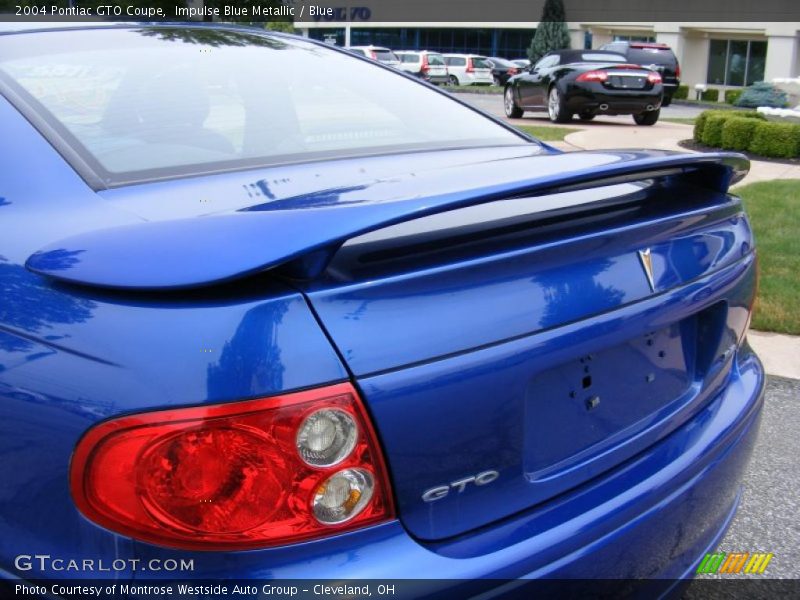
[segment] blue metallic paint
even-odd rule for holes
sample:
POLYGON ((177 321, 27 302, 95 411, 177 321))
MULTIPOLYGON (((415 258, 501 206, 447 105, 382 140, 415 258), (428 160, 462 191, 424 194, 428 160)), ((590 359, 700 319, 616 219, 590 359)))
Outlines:
MULTIPOLYGON (((475 150, 286 167, 94 192, 5 100, 0 98, 2 184, 0 188, 0 442, 0 478, 4 482, 0 513, 0 570, 10 577, 31 576, 14 570, 13 557, 21 553, 47 553, 62 557, 193 557, 197 568, 192 577, 254 578, 341 577, 675 577, 689 573, 695 560, 718 540, 735 507, 740 479, 755 438, 762 400, 763 369, 745 344, 730 354, 743 333, 756 277, 750 229, 739 211, 722 219, 680 217, 602 235, 573 240, 557 249, 565 277, 580 276, 615 294, 602 298, 569 288, 549 298, 541 294, 558 280, 556 272, 530 272, 530 252, 461 261, 409 282, 398 276, 358 286, 323 279, 295 287, 265 279, 217 290, 174 295, 108 293, 55 284, 22 267, 30 254, 57 241, 101 229, 249 207, 265 203, 264 182, 287 180, 286 199, 359 184, 358 198, 368 198, 365 170, 384 174, 466 165, 532 151, 528 149, 475 150), (384 444, 400 509, 400 520, 324 540, 262 551, 193 554, 131 541, 95 526, 79 515, 68 494, 67 471, 72 448, 86 429, 105 418, 142 410, 266 395, 346 379, 353 371, 384 444), (623 443, 551 481, 526 482, 521 418, 530 382, 538 373, 721 305, 725 308, 707 318, 716 343, 697 349, 699 369, 689 395, 664 408, 661 422, 645 424, 623 443), (503 470, 498 484, 458 498, 455 505, 423 506, 417 498, 426 485, 494 466, 503 470), (631 251, 642 244, 653 246, 658 294, 651 295, 631 251), (218 203, 211 212, 199 207, 200 196, 218 203), (596 256, 596 269, 579 257, 596 256), (478 318, 500 313, 502 320, 478 318), (506 302, 510 292, 521 301, 506 302)), ((590 178, 610 174, 609 162, 631 153, 559 156, 547 148, 536 164, 551 165, 554 179, 566 161, 590 178)), ((735 174, 722 170, 707 173, 707 188, 722 192, 735 174)), ((193 238, 197 264, 216 263, 217 250, 193 238)), ((408 198, 415 188, 411 178, 383 199, 408 198)), ((132 272, 139 267, 123 260, 105 272, 132 272)), ((360 225, 329 234, 326 243, 363 229, 360 225)), ((202 269, 194 270, 191 281, 205 281, 202 269)), ((443 181, 443 189, 455 189, 459 181, 443 181)), ((355 198, 346 190, 336 200, 355 198)))
POLYGON ((136 554, 143 559, 194 557, 198 571, 211 578, 305 578, 311 574, 320 578, 420 578, 443 579, 542 577, 560 578, 609 577, 649 577, 669 579, 685 576, 727 527, 739 497, 739 484, 755 441, 762 403, 763 372, 755 356, 745 351, 733 366, 729 384, 690 421, 619 469, 559 498, 556 502, 527 510, 475 533, 436 544, 419 543, 397 521, 332 539, 272 550, 225 554, 187 553, 137 543, 136 554))
POLYGON ((741 260, 753 243, 748 223, 740 215, 716 217, 712 223, 690 214, 648 225, 625 225, 598 233, 479 258, 409 273, 403 273, 367 282, 313 283, 307 287, 315 307, 340 348, 354 374, 363 375, 455 353, 550 328, 646 299, 651 293, 635 253, 641 247, 651 247, 658 293, 741 260), (502 319, 475 317, 501 314, 502 319), (676 230, 688 230, 692 233, 676 236, 676 230), (570 285, 562 286, 568 269, 570 285), (368 335, 369 331, 382 331, 380 336, 368 335))
MULTIPOLYGON (((234 279, 285 263, 314 251, 330 249, 330 254, 349 238, 408 220, 522 194, 533 196, 583 184, 602 184, 602 180, 617 177, 646 177, 648 172, 671 169, 687 172, 700 167, 726 173, 729 183, 746 164, 734 155, 691 155, 652 151, 615 151, 497 159, 489 147, 482 153, 483 162, 492 160, 492 169, 476 168, 476 164, 431 168, 437 161, 429 156, 426 168, 356 185, 347 185, 299 195, 268 198, 266 202, 233 212, 99 229, 51 242, 28 259, 26 266, 33 271, 63 281, 114 288, 164 289, 201 286, 234 279), (196 261, 198 243, 215 248, 214 262, 196 261), (123 273, 115 266, 126 260, 129 266, 123 273), (269 235, 269 244, 264 243, 265 235, 269 235)), ((250 173, 224 176, 240 198, 246 190, 262 189, 265 176, 253 181, 250 173)), ((286 178, 312 181, 312 172, 320 169, 316 163, 286 178)), ((194 182, 195 205, 206 199, 203 178, 194 182)), ((370 162, 359 158, 359 164, 370 162)))
POLYGON ((28 124, 0 98, 0 119, 9 135, 0 137, 0 159, 5 173, 23 173, 23 177, 2 177, 0 224, 0 418, 4 433, 0 437, 0 478, 6 491, 1 505, 0 569, 12 571, 12 557, 27 551, 66 557, 132 557, 132 543, 86 521, 72 504, 66 479, 69 460, 76 442, 89 427, 106 418, 137 411, 261 396, 347 379, 347 373, 298 292, 276 282, 265 282, 248 292, 242 287, 235 294, 215 293, 180 298, 130 297, 53 285, 23 267, 26 255, 47 240, 108 224, 140 220, 92 192, 28 124))

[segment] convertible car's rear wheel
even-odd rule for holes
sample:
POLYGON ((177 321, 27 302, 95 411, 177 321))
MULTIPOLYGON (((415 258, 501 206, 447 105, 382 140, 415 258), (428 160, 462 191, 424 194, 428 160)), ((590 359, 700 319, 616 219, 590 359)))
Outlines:
POLYGON ((550 91, 548 97, 548 112, 551 122, 562 123, 569 122, 572 118, 572 114, 568 112, 561 94, 555 86, 550 91))
POLYGON ((513 88, 509 86, 505 88, 504 97, 504 107, 506 116, 510 118, 519 118, 523 116, 524 111, 516 105, 514 97, 513 88))
POLYGON ((660 114, 660 109, 632 115, 636 124, 641 125, 649 126, 653 125, 658 121, 660 114))

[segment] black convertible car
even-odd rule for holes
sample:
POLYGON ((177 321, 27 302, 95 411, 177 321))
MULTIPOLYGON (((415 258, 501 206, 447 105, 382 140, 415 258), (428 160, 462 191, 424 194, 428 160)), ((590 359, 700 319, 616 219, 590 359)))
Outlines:
POLYGON ((583 120, 590 120, 598 114, 614 115, 631 114, 638 125, 654 125, 659 117, 663 91, 661 75, 656 71, 637 65, 628 64, 626 57, 613 52, 594 50, 561 50, 548 53, 529 69, 509 80, 504 90, 504 102, 505 112, 508 117, 520 118, 526 110, 547 110, 553 122, 569 122, 575 113, 583 120))

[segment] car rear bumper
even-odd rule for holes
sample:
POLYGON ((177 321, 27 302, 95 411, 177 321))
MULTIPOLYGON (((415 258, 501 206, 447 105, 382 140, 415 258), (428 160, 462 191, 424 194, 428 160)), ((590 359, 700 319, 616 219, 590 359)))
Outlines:
POLYGON ((664 94, 663 96, 672 97, 679 86, 679 82, 670 83, 665 81, 662 85, 664 94))
POLYGON ((476 74, 465 73, 457 75, 462 85, 490 85, 494 84, 494 78, 491 73, 485 74, 476 74))
POLYGON ((435 84, 444 84, 448 83, 449 79, 449 74, 444 74, 442 75, 428 75, 423 77, 427 82, 435 84))
POLYGON ((588 88, 574 86, 567 93, 567 105, 569 110, 574 113, 587 112, 596 112, 606 114, 636 114, 661 107, 662 90, 653 91, 623 90, 612 92, 607 91, 599 84, 591 84, 588 88), (600 108, 607 104, 606 110, 600 108))
POLYGON ((497 579, 501 595, 507 582, 517 578, 660 580, 647 583, 667 590, 677 580, 691 575, 704 554, 719 542, 735 511, 740 493, 740 482, 756 438, 763 400, 764 372, 759 360, 746 346, 733 361, 725 386, 691 420, 627 462, 554 500, 474 532, 435 543, 421 543, 410 536, 398 521, 322 541, 269 550, 234 553, 191 553, 138 544, 137 559, 194 558, 192 578, 259 579, 432 579, 439 590, 475 579, 497 579))

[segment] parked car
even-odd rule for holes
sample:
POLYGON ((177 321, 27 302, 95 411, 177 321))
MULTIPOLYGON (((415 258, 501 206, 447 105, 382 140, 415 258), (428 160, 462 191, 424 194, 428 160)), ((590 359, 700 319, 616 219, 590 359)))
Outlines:
POLYGON ((510 77, 519 73, 521 68, 510 61, 496 57, 490 57, 485 60, 490 64, 495 85, 505 85, 510 77))
POLYGON ((413 74, 425 80, 435 84, 445 84, 449 81, 447 68, 443 56, 439 53, 424 51, 394 51, 400 62, 400 69, 413 74))
POLYGON ((50 570, 48 557, 107 565, 91 577, 144 585, 150 576, 185 582, 283 580, 416 579, 404 596, 468 597, 508 592, 508 578, 574 579, 596 589, 595 578, 619 578, 624 596, 661 597, 716 544, 733 516, 761 414, 765 373, 745 338, 757 286, 754 240, 741 201, 727 190, 747 173, 749 162, 739 154, 634 150, 563 153, 442 92, 321 42, 274 32, 216 24, 62 24, 43 32, 40 23, 5 23, 0 38, 0 475, 0 572, 15 585, 63 578, 66 565, 50 570), (177 570, 151 573, 152 560, 177 570))
POLYGON ((469 54, 445 54, 444 58, 448 69, 450 84, 455 85, 490 85, 494 83, 494 78, 492 74, 491 67, 485 57, 469 54))
POLYGON ((514 59, 510 61, 520 68, 523 69, 529 68, 531 64, 530 60, 526 59, 514 59))
POLYGON ((598 114, 614 115, 631 114, 638 125, 654 125, 659 118, 662 93, 661 77, 658 72, 626 63, 625 57, 611 52, 591 50, 560 50, 551 52, 539 60, 532 69, 510 79, 504 91, 504 104, 506 115, 512 118, 520 118, 526 110, 547 110, 551 121, 560 123, 569 122, 575 113, 583 120, 591 120, 598 114))
POLYGON ((400 66, 400 61, 393 51, 387 48, 369 45, 371 46, 350 46, 347 49, 354 53, 367 57, 392 67, 399 68, 400 66))
POLYGON ((627 42, 619 41, 603 45, 601 49, 622 54, 628 62, 644 66, 659 72, 662 78, 662 83, 664 90, 664 95, 661 106, 669 106, 675 92, 680 84, 681 69, 677 58, 672 50, 668 45, 660 43, 634 42, 627 42))

